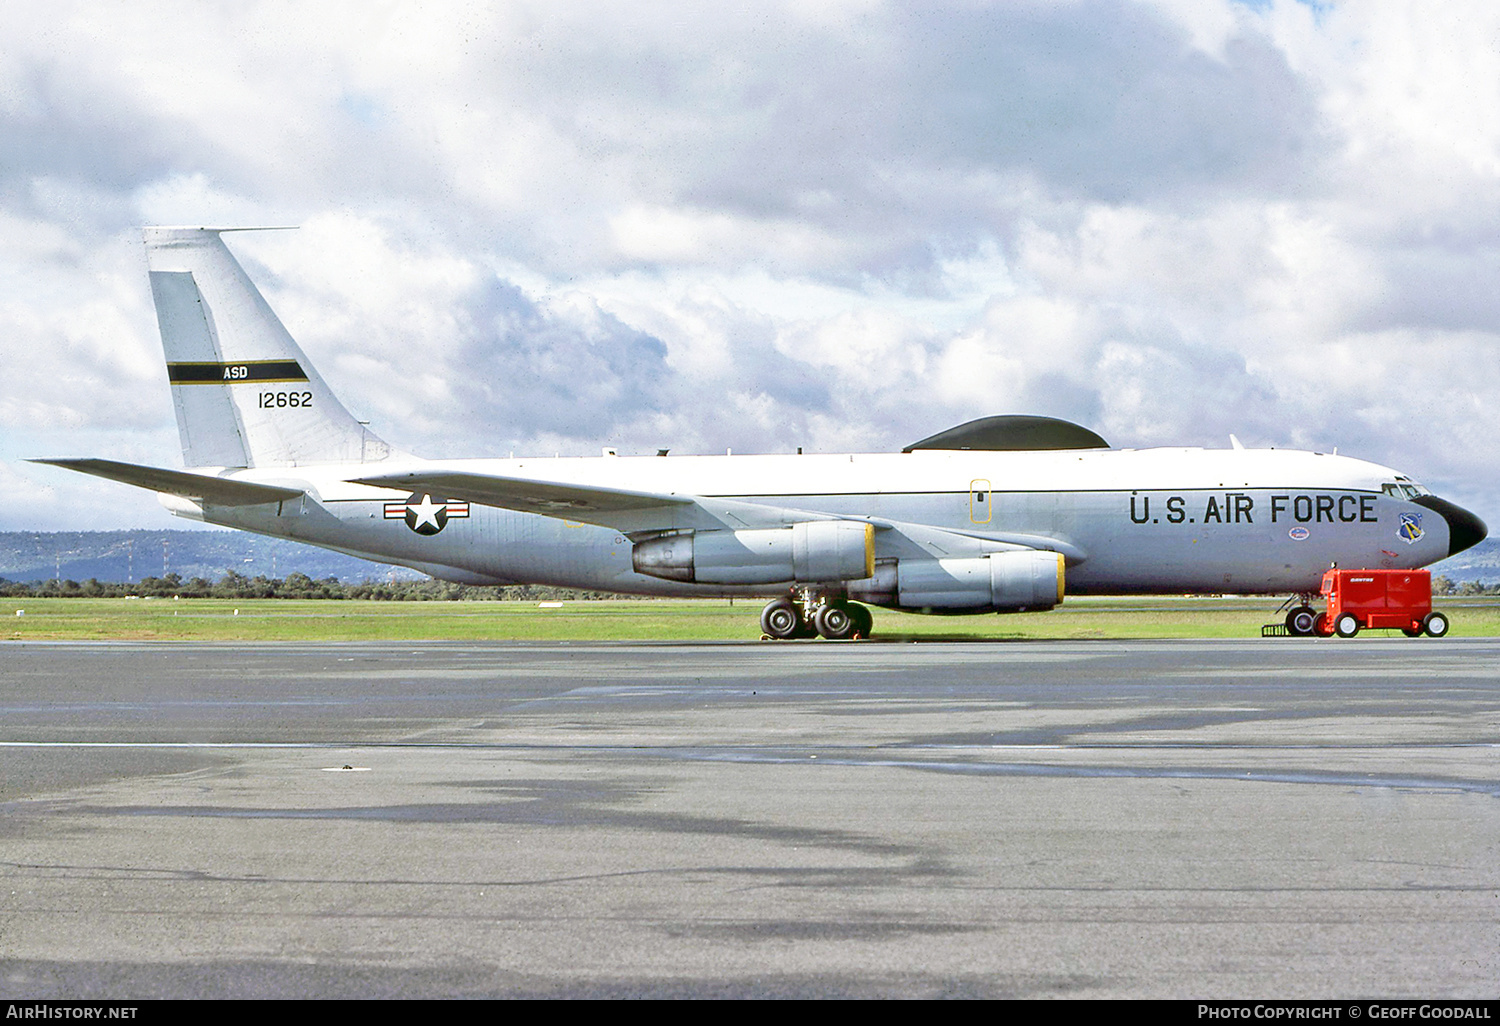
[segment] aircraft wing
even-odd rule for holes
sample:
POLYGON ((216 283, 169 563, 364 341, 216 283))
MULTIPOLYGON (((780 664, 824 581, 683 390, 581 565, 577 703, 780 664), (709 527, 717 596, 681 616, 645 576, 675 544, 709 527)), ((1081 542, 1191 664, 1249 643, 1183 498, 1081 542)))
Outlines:
POLYGON ((582 484, 435 469, 422 471, 365 476, 351 479, 351 483, 410 492, 420 492, 572 521, 610 527, 625 534, 643 534, 686 529, 708 530, 779 526, 810 520, 839 519, 829 515, 741 501, 670 493, 657 493, 582 484))
POLYGON ((53 465, 159 492, 164 492, 223 506, 246 506, 280 501, 301 496, 302 490, 100 459, 35 459, 28 462, 53 465))
POLYGON ((733 530, 777 527, 817 520, 850 520, 870 523, 885 537, 884 554, 923 559, 964 557, 1017 549, 1035 549, 1061 552, 1072 563, 1083 562, 1087 555, 1064 539, 1028 534, 984 532, 975 534, 875 517, 835 515, 737 499, 639 491, 573 483, 433 469, 413 472, 375 475, 352 479, 352 483, 408 492, 418 492, 611 528, 636 539, 673 530, 733 530))

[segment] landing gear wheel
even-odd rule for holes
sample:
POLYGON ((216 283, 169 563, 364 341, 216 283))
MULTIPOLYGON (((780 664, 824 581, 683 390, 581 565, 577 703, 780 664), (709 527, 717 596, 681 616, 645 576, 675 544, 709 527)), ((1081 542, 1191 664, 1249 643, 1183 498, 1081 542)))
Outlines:
POLYGON ((873 627, 873 616, 868 607, 855 603, 848 603, 847 608, 855 623, 855 636, 863 638, 869 638, 873 627))
POLYGON ((1335 633, 1342 638, 1353 638, 1360 630, 1358 619, 1352 614, 1344 613, 1337 618, 1334 625, 1335 633))
POLYGON ((801 613, 793 602, 786 598, 778 598, 767 604, 762 611, 760 619, 763 633, 772 638, 783 640, 802 636, 805 626, 801 613))
POLYGON ((1317 615, 1314 609, 1305 605, 1294 608, 1288 612, 1285 619, 1285 624, 1289 633, 1294 636, 1308 636, 1314 633, 1314 625, 1317 615))
POLYGON ((1423 633, 1423 629, 1419 627, 1403 627, 1402 631, 1404 635, 1410 638, 1416 638, 1421 637, 1423 633))
POLYGON ((1315 615, 1312 631, 1315 636, 1326 636, 1331 633, 1327 627, 1327 614, 1324 612, 1320 612, 1315 615))
POLYGON ((829 602, 820 607, 814 615, 813 621, 818 633, 827 640, 844 640, 852 637, 856 631, 856 623, 849 607, 841 602, 829 602))
POLYGON ((1446 614, 1435 611, 1428 614, 1423 620, 1423 631, 1430 637, 1437 638, 1445 636, 1449 629, 1449 621, 1446 614))

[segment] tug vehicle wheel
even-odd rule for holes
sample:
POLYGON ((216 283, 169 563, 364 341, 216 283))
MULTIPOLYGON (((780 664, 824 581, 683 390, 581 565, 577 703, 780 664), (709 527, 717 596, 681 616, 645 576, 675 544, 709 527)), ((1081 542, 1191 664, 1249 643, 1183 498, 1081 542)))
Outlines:
POLYGON ((1342 638, 1352 638, 1359 632, 1360 626, 1357 618, 1353 614, 1344 613, 1337 618, 1334 625, 1335 633, 1342 638))
POLYGON ((1448 632, 1450 624, 1446 614, 1435 611, 1428 614, 1423 620, 1423 631, 1430 637, 1437 638, 1445 636, 1448 632))

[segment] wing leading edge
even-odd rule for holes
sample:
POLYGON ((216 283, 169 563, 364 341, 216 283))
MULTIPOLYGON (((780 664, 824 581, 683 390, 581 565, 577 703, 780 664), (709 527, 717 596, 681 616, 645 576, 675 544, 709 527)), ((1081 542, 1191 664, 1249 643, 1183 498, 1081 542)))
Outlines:
POLYGON ((453 471, 432 470, 366 476, 351 479, 351 483, 402 491, 440 494, 486 505, 608 527, 632 536, 680 530, 713 530, 770 527, 810 521, 844 519, 826 514, 730 499, 629 490, 574 483, 453 471))

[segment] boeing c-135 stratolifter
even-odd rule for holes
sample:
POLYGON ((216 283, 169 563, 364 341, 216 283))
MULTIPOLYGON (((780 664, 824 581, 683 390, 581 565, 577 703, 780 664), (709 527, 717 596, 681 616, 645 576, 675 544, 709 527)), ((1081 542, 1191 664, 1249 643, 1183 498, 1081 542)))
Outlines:
POLYGON ((763 596, 762 628, 767 636, 847 638, 871 633, 871 606, 944 614, 1046 610, 1073 594, 1236 592, 1302 595, 1287 619, 1292 633, 1312 633, 1311 598, 1328 566, 1419 568, 1478 543, 1488 532, 1481 520, 1390 468, 1340 455, 1282 449, 1114 448, 1085 427, 1043 417, 992 417, 963 424, 891 453, 424 460, 397 451, 350 415, 281 324, 214 228, 149 228, 144 231, 149 273, 187 470, 160 469, 99 459, 38 460, 153 490, 173 514, 408 566, 443 580, 475 584, 535 583, 657 596, 763 596))

